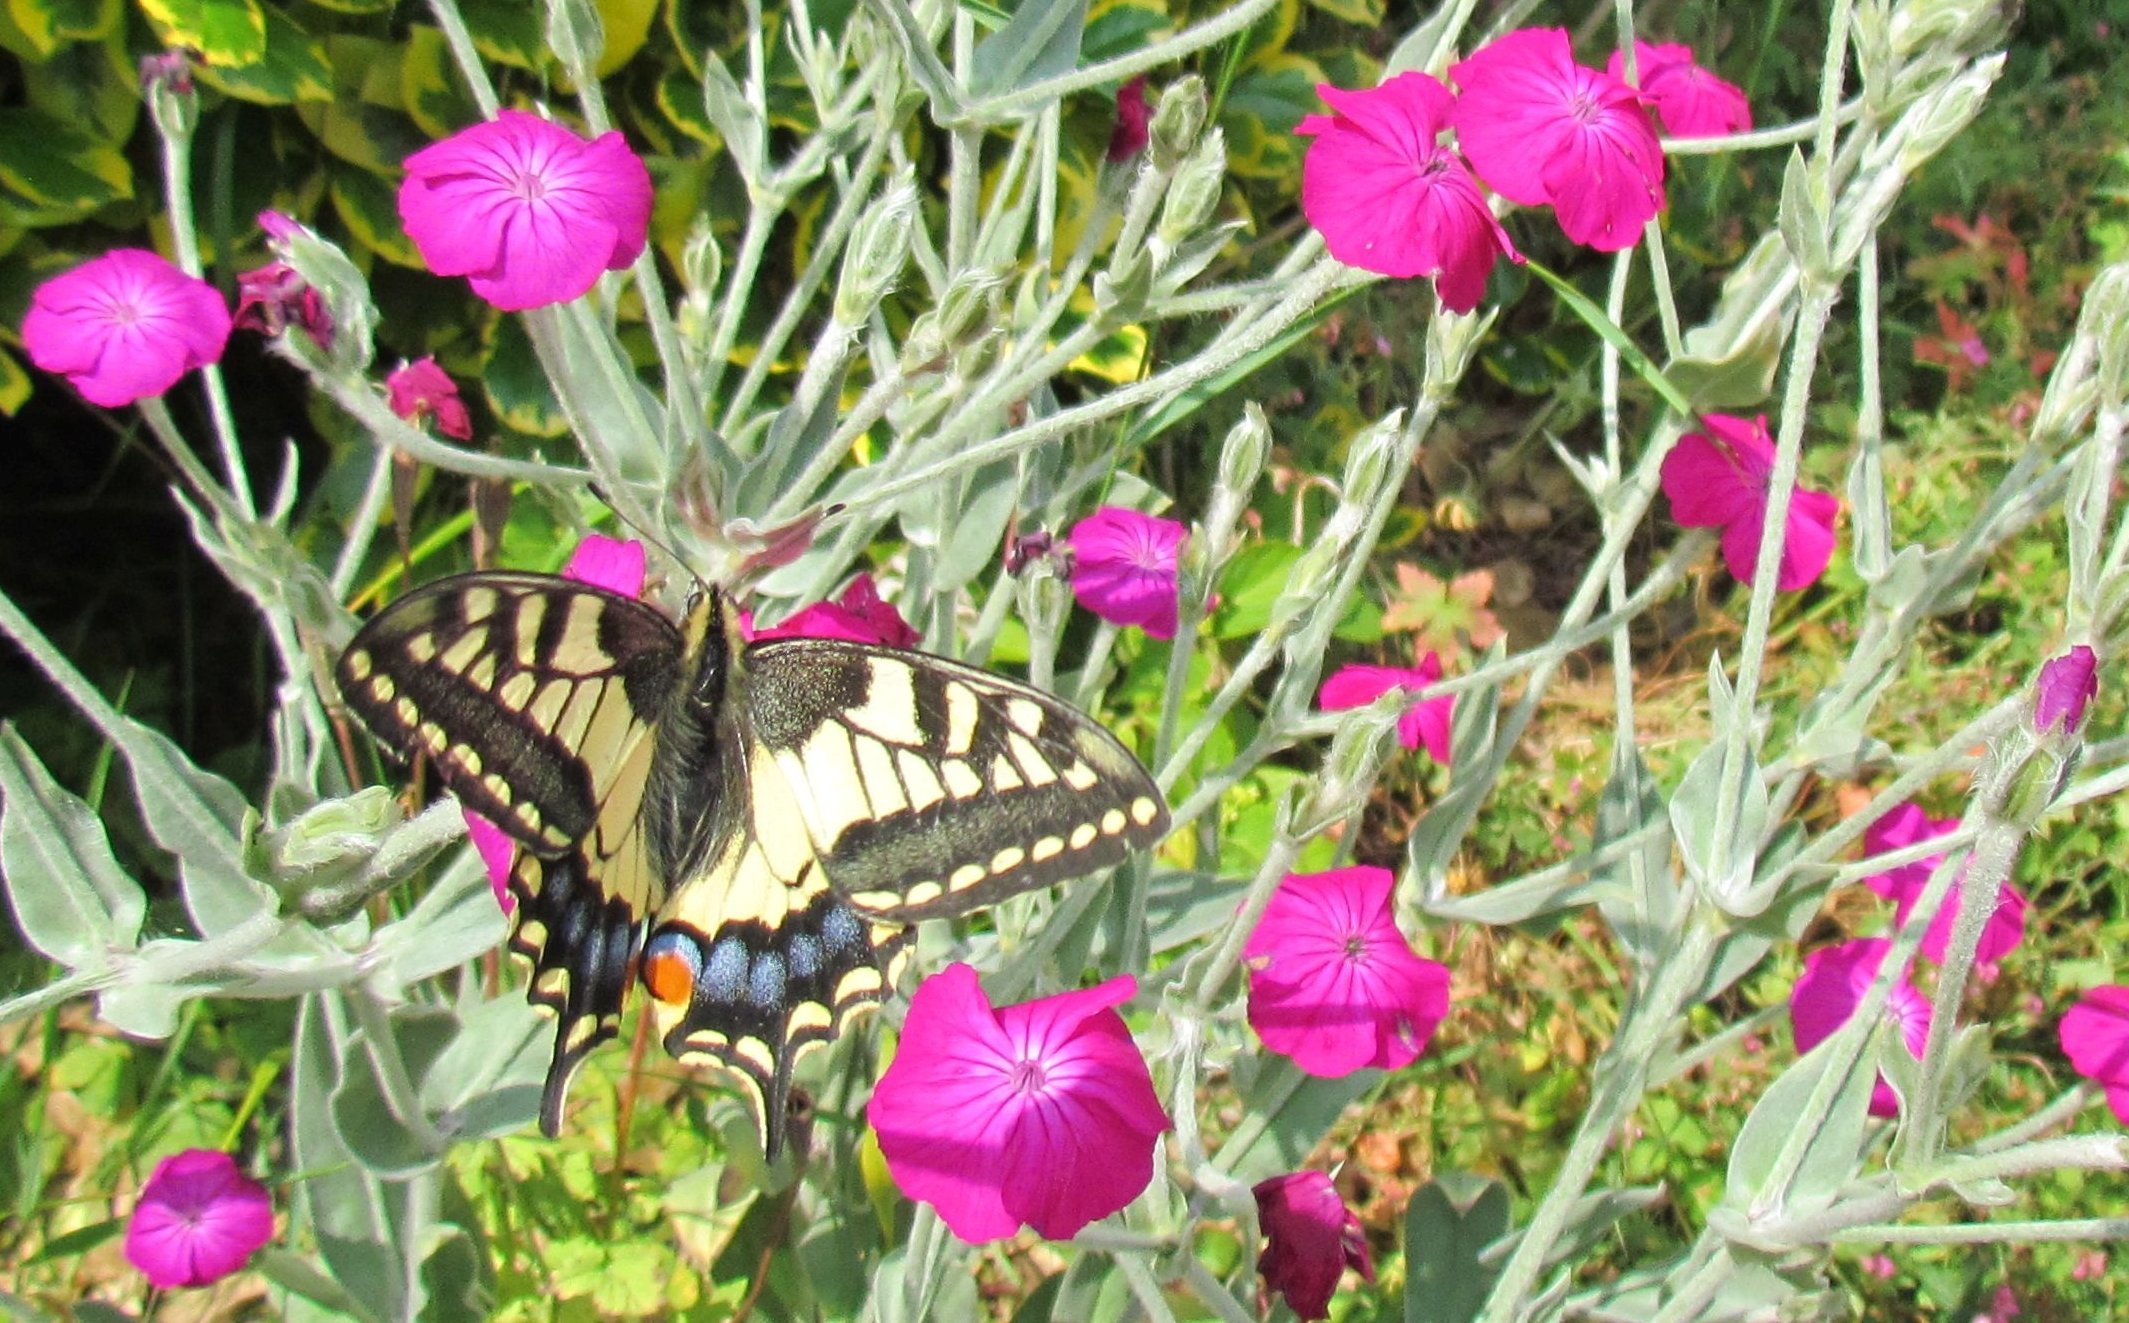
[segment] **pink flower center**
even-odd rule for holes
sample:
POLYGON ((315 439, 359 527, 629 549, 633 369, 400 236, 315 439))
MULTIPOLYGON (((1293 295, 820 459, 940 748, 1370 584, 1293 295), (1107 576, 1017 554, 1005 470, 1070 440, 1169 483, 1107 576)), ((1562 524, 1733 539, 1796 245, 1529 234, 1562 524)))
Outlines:
POLYGON ((1009 1076, 1008 1083, 1013 1092, 1023 1095, 1033 1095, 1041 1092, 1047 1084, 1042 1062, 1031 1060, 1016 1062, 1009 1076))
POLYGON ((544 180, 536 170, 526 169, 518 172, 511 191, 525 201, 536 202, 542 199, 547 191, 544 180))
POLYGON ((1367 964, 1371 954, 1370 945, 1365 933, 1355 932, 1346 937, 1344 947, 1345 955, 1348 962, 1356 966, 1367 964))
POLYGON ((1567 106, 1568 114, 1581 124, 1587 125, 1598 119, 1602 110, 1601 103, 1588 88, 1578 88, 1571 96, 1567 106))

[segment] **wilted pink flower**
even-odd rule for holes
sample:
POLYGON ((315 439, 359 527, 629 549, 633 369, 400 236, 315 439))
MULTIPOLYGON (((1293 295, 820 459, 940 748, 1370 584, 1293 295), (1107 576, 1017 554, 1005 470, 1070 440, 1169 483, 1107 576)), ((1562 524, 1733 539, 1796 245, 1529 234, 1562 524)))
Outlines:
POLYGON ((1363 1067, 1397 1070, 1420 1055, 1449 1008, 1446 967, 1415 955, 1394 921, 1391 904, 1394 879, 1387 869, 1356 866, 1309 874, 1287 874, 1243 947, 1249 978, 1248 1020, 1268 1048, 1291 1058, 1305 1073, 1336 1078, 1363 1067))
POLYGON ((240 1269, 258 1248, 273 1238, 272 1202, 265 1187, 241 1173, 228 1153, 215 1150, 189 1149, 161 1161, 151 1175, 128 1222, 124 1240, 124 1255, 158 1288, 191 1287, 212 1283, 240 1269))
MULTIPOLYGON (((562 572, 562 576, 630 598, 640 597, 646 577, 646 554, 641 541, 621 540, 594 533, 583 536, 562 572)), ((515 898, 510 894, 509 883, 517 848, 510 837, 489 820, 471 811, 463 811, 469 836, 485 866, 499 906, 506 915, 515 908, 515 898)))
POLYGON ((2058 1026, 2061 1045, 2074 1070, 2103 1087, 2109 1108, 2124 1125, 2129 1125, 2129 986, 2103 985, 2090 989, 2062 1016, 2058 1026))
POLYGON ((2086 707, 2098 692, 2096 655, 2088 645, 2079 644, 2071 647, 2067 652, 2044 663, 2037 683, 2033 722, 2036 733, 2043 735, 2058 732, 2065 735, 2075 735, 2083 724, 2086 707))
POLYGON ((2021 1314, 2022 1310, 2014 1290, 2007 1284, 2001 1284, 1994 1293, 1990 1309, 1984 1313, 1975 1316, 1971 1323, 2007 1323, 2021 1314))
POLYGON ((294 268, 282 262, 275 262, 237 275, 239 297, 233 320, 234 327, 277 337, 291 325, 305 332, 321 350, 330 350, 334 323, 320 293, 304 281, 294 268))
POLYGON ((913 995, 896 1056, 876 1087, 867 1111, 892 1177, 908 1197, 932 1204, 954 1235, 971 1244, 1012 1236, 1024 1222, 1046 1238, 1063 1240, 1130 1203, 1151 1181, 1157 1138, 1170 1124, 1154 1092, 1148 1068, 1114 1007, 1132 998, 1137 984, 1128 974, 1096 986, 994 1010, 973 969, 958 962, 924 981, 913 995))
POLYGON ((1145 93, 1146 79, 1142 74, 1126 82, 1117 92, 1115 102, 1115 121, 1105 158, 1111 162, 1123 162, 1144 149, 1149 141, 1150 111, 1145 93))
POLYGON ((587 293, 603 271, 627 268, 644 249, 652 200, 649 172, 616 131, 588 142, 564 127, 523 112, 505 109, 493 120, 473 126, 411 155, 398 197, 401 221, 432 271, 440 275, 467 275, 475 293, 501 310, 514 311, 564 302, 587 293))
POLYGON ((1873 1276, 1887 1281, 1897 1274, 1897 1265, 1888 1255, 1877 1253, 1868 1256, 1861 1262, 1863 1270, 1873 1276))
POLYGON ((1323 1320, 1329 1317, 1328 1305, 1345 1267, 1356 1269, 1365 1281, 1374 1282, 1371 1254, 1360 1219, 1345 1207, 1329 1177, 1321 1171, 1305 1170, 1265 1180, 1252 1188, 1265 1242, 1257 1265, 1269 1290, 1283 1296, 1295 1315, 1302 1320, 1323 1320))
MULTIPOLYGON (((1874 981, 1891 944, 1883 939, 1857 939, 1811 952, 1792 992, 1789 1005, 1796 1050, 1804 1055, 1834 1032, 1851 1017, 1874 981)), ((1905 977, 1890 989, 1883 1012, 1897 1025, 1908 1052, 1919 1060, 1927 1038, 1930 1019, 1930 1004, 1905 977)), ((1898 1114, 1898 1096, 1881 1074, 1876 1082, 1869 1107, 1870 1114, 1887 1118, 1898 1114)))
MULTIPOLYGON (((1722 527, 1723 560, 1735 578, 1750 583, 1767 514, 1775 448, 1763 415, 1752 421, 1714 412, 1702 418, 1707 430, 1685 434, 1662 462, 1661 481, 1677 522, 1688 527, 1722 527)), ((1777 591, 1794 591, 1815 582, 1829 564, 1835 542, 1834 521, 1839 508, 1836 497, 1798 485, 1789 504, 1776 584, 1777 591)))
POLYGON ((1524 260, 1485 202, 1475 179, 1454 150, 1437 141, 1450 122, 1454 98, 1437 80, 1421 72, 1399 74, 1371 90, 1348 91, 1325 85, 1316 90, 1335 113, 1304 117, 1295 132, 1313 138, 1303 165, 1302 200, 1305 215, 1323 235, 1331 255, 1349 265, 1395 277, 1434 276, 1442 305, 1462 314, 1476 308, 1497 256, 1524 260))
POLYGON ((1459 142, 1481 178, 1503 196, 1525 206, 1552 205, 1569 240, 1603 251, 1620 251, 1636 242, 1645 223, 1664 208, 1664 165, 1660 143, 1638 93, 1615 78, 1575 64, 1564 28, 1511 31, 1448 70, 1462 91, 1452 114, 1459 142))
POLYGON ((88 401, 104 407, 118 407, 167 392, 186 372, 218 361, 232 327, 231 313, 211 285, 187 275, 152 251, 118 248, 41 284, 34 294, 21 331, 31 360, 42 369, 66 376, 88 401))
POLYGON ((2105 1276, 2108 1268, 2108 1253, 2103 1250, 2094 1249, 2082 1252, 2073 1265, 2071 1276, 2072 1280, 2082 1281, 2099 1279, 2105 1276))
POLYGON ((752 630, 749 637, 756 640, 795 637, 838 639, 903 648, 913 648, 921 638, 892 604, 882 600, 870 573, 859 573, 836 601, 816 603, 792 615, 778 625, 752 630))
POLYGON ((1187 531, 1181 523, 1120 507, 1104 506, 1075 525, 1066 536, 1075 558, 1070 585, 1079 602, 1102 619, 1121 625, 1136 625, 1156 639, 1172 638, 1177 627, 1178 558, 1187 531))
MULTIPOLYGON (((1752 126, 1751 108, 1743 90, 1698 65, 1689 46, 1681 44, 1653 44, 1636 40, 1635 47, 1638 83, 1646 99, 1652 102, 1665 131, 1673 137, 1713 137, 1749 131, 1752 126)), ((1606 65, 1609 76, 1624 82, 1624 56, 1615 50, 1606 65)))
MULTIPOLYGON (((1323 682, 1316 702, 1325 711, 1343 710, 1367 705, 1394 688, 1417 694, 1441 677, 1442 666, 1438 655, 1430 651, 1420 658, 1418 667, 1408 668, 1368 665, 1346 665, 1323 682)), ((1409 751, 1424 747, 1434 761, 1446 766, 1450 758, 1450 739, 1454 700, 1446 696, 1411 703, 1398 719, 1398 739, 1409 751)))
MULTIPOLYGON (((1893 809, 1865 829, 1865 854, 1874 855, 1900 849, 1956 830, 1959 818, 1933 819, 1909 801, 1893 809)), ((2017 946, 2023 935, 2029 901, 2016 886, 2006 882, 1999 891, 1997 904, 1983 930, 1976 957, 1981 966, 1993 965, 2017 946)), ((1939 853, 1863 879, 1871 891, 1896 903, 1895 925, 1904 925, 1925 891, 1930 876, 1944 858, 1939 853)), ((1920 949, 1925 957, 1940 964, 1944 961, 1959 907, 1959 891, 1957 882, 1931 921, 1920 949)))
POLYGON ((389 374, 386 380, 389 404, 393 412, 418 427, 425 418, 433 418, 440 433, 462 441, 471 439, 473 432, 470 416, 454 382, 430 356, 403 365, 389 374))

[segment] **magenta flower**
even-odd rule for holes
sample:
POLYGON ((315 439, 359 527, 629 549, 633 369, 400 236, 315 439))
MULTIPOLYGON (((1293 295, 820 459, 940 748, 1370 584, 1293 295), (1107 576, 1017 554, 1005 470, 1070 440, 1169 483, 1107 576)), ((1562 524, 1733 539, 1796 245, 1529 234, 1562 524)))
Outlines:
POLYGON ((870 573, 859 573, 836 601, 813 604, 787 618, 779 625, 751 630, 749 637, 756 640, 792 637, 839 639, 904 648, 914 647, 922 637, 908 624, 892 604, 882 600, 870 573))
POLYGON ((2075 735, 2083 724, 2086 707, 2097 694, 2097 659, 2092 647, 2080 644, 2071 647, 2067 652, 2044 663, 2037 683, 2033 721, 2035 733, 2045 735, 2058 732, 2067 736, 2075 735))
MULTIPOLYGON (((1806 958, 1804 970, 1793 987, 1789 1006, 1796 1049, 1800 1056, 1822 1042, 1850 1018, 1876 977, 1891 944, 1885 939, 1856 939, 1815 951, 1806 958)), ((1929 1032, 1930 1004, 1905 977, 1891 988, 1883 1011, 1898 1026, 1908 1051, 1919 1060, 1929 1032)), ((1881 1074, 1875 1084, 1869 1108, 1871 1115, 1888 1118, 1898 1114, 1898 1096, 1881 1074)))
POLYGON ((152 251, 118 248, 41 284, 34 294, 21 331, 31 361, 44 370, 66 376, 88 401, 110 409, 167 392, 188 371, 217 362, 233 325, 229 310, 211 285, 187 275, 152 251))
POLYGON ((1178 558, 1187 531, 1181 523, 1118 507, 1104 506, 1072 527, 1066 537, 1075 558, 1071 579, 1072 591, 1081 604, 1103 619, 1119 625, 1136 625, 1156 639, 1172 639, 1177 627, 1178 558))
POLYGON ((2063 1050, 2076 1072, 2102 1086, 2110 1108, 2122 1124, 2129 1125, 2129 986, 2105 985, 2090 989, 2061 1018, 2058 1028, 2063 1050))
POLYGON ((304 331, 321 350, 330 350, 334 322, 319 292, 305 282, 293 267, 278 261, 237 275, 239 297, 233 320, 234 328, 252 330, 271 337, 279 335, 292 326, 304 331))
MULTIPOLYGON (((646 577, 646 556, 643 544, 633 540, 620 540, 593 533, 583 536, 562 572, 562 576, 630 598, 640 597, 646 577)), ((469 835, 486 868, 497 902, 506 915, 514 909, 515 901, 508 888, 517 848, 513 840, 491 821, 473 812, 462 809, 469 835)))
POLYGON ((1150 111, 1145 93, 1146 77, 1138 74, 1119 88, 1115 101, 1115 122, 1106 152, 1106 159, 1113 163, 1125 161, 1146 148, 1149 138, 1150 111))
POLYGON ((1267 1048, 1291 1058, 1305 1073, 1337 1078, 1363 1067, 1397 1070, 1421 1054, 1448 1010, 1448 973, 1444 966, 1416 955, 1395 923, 1390 902, 1395 881, 1387 869, 1371 866, 1355 866, 1311 874, 1287 874, 1243 947, 1249 978, 1248 1018, 1267 1048))
POLYGON ((145 1184, 124 1236, 124 1255, 159 1289, 206 1285, 239 1270, 256 1250, 273 1238, 273 1209, 267 1188, 241 1173, 229 1154, 215 1150, 189 1149, 161 1161, 145 1184))
POLYGON ((1346 1208, 1328 1176, 1321 1171, 1305 1170, 1264 1180, 1253 1189, 1265 1241, 1257 1266, 1269 1290, 1282 1296, 1300 1320, 1323 1320, 1329 1317, 1328 1305, 1345 1267, 1356 1269, 1365 1281, 1374 1282, 1371 1254, 1360 1220, 1346 1208))
POLYGON ((1525 206, 1552 205, 1569 240, 1603 251, 1620 251, 1635 243, 1644 225, 1664 207, 1664 157, 1640 95, 1617 79, 1575 64, 1565 29, 1523 29, 1501 37, 1448 70, 1461 89, 1452 116, 1461 147, 1482 179, 1503 196, 1525 206))
MULTIPOLYGON (((1326 712, 1366 706, 1395 688, 1415 695, 1442 677, 1440 657, 1431 651, 1422 656, 1416 669, 1356 664, 1342 667, 1322 683, 1316 703, 1326 712)), ((1398 720, 1398 741, 1409 750, 1424 748, 1434 761, 1445 766, 1449 763, 1454 699, 1446 696, 1411 703, 1398 720)))
MULTIPOLYGON (((1660 478, 1677 523, 1689 527, 1721 527, 1724 562, 1735 578, 1750 583, 1766 518, 1775 449, 1763 415, 1752 421, 1714 412, 1704 416, 1705 432, 1686 433, 1664 459, 1660 478)), ((1829 565, 1835 541, 1834 522, 1839 507, 1836 497, 1798 485, 1793 492, 1787 515, 1776 586, 1778 591, 1795 591, 1815 581, 1829 565)))
POLYGON ((653 192, 648 170, 616 131, 588 142, 566 128, 523 112, 505 109, 493 120, 476 125, 412 154, 398 198, 401 220, 432 272, 468 276, 474 292, 500 310, 515 311, 568 301, 587 293, 603 271, 627 268, 645 247, 653 192))
MULTIPOLYGON (((1874 855, 1910 846, 1957 829, 1959 818, 1932 819, 1910 801, 1892 810, 1866 828, 1864 839, 1866 855, 1874 855)), ((2022 940, 2030 901, 2015 885, 2005 883, 1999 892, 1997 904, 1983 930, 1976 958, 1983 966, 1995 964, 2022 940)), ((1896 902, 1895 924, 1904 926, 1927 887, 1928 879, 1944 858, 1938 853, 1863 879, 1872 892, 1896 902)), ((1960 905, 1957 882, 1931 921, 1919 950, 1933 962, 1943 964, 1960 905)))
POLYGON ((1145 1063, 1114 1007, 1133 997, 1137 984, 1128 974, 1088 988, 994 1010, 972 967, 958 962, 924 981, 913 995, 896 1056, 876 1087, 867 1111, 892 1177, 909 1198, 932 1204, 953 1234, 972 1245, 1013 1235, 1024 1222, 1047 1239, 1066 1240, 1087 1225, 1124 1208, 1150 1184, 1158 1136, 1169 1127, 1145 1063))
MULTIPOLYGON (((1652 44, 1637 40, 1635 46, 1638 81, 1644 95, 1651 102, 1666 132, 1675 138, 1725 136, 1751 130, 1753 117, 1744 91, 1696 64, 1691 48, 1682 44, 1652 44)), ((1624 58, 1615 50, 1607 63, 1608 76, 1624 81, 1624 58)))
POLYGON ((1519 263, 1524 260, 1492 213, 1469 170, 1453 150, 1437 141, 1450 122, 1454 98, 1438 81, 1422 72, 1401 73, 1372 90, 1348 91, 1325 85, 1316 90, 1335 113, 1305 117, 1294 131, 1313 138, 1304 162, 1302 201, 1307 219, 1323 234, 1331 255, 1349 265, 1395 277, 1434 276, 1442 305, 1460 313, 1471 312, 1482 298, 1487 277, 1500 255, 1519 263))
POLYGON ((439 433, 462 441, 471 439, 473 432, 469 412, 450 376, 439 367, 432 356, 405 364, 387 375, 388 404, 394 413, 419 428, 425 418, 434 418, 439 433))

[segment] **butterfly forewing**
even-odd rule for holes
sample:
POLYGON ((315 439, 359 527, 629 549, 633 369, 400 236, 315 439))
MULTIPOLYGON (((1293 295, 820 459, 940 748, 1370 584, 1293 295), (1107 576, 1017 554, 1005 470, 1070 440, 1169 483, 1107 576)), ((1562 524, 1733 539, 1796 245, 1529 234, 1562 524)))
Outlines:
POLYGON ((904 923, 967 912, 1008 896, 1121 862, 1131 849, 1151 846, 1167 829, 1168 815, 1159 792, 1136 759, 1097 723, 1047 693, 941 657, 841 641, 787 638, 749 647, 743 660, 744 716, 751 741, 781 771, 830 885, 866 914, 904 923))

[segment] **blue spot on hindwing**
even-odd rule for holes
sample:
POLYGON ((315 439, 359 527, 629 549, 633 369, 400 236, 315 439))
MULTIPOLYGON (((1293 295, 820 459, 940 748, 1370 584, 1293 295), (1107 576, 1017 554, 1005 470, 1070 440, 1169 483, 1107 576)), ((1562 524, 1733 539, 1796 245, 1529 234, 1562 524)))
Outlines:
POLYGON ((701 977, 702 989, 714 1001, 731 1001, 738 998, 746 979, 749 963, 747 947, 743 939, 729 935, 718 942, 712 950, 701 977))
POLYGON ((782 1004, 785 986, 785 961, 778 952, 763 952, 753 963, 748 982, 747 997, 750 1002, 764 1008, 779 1008, 782 1004))
POLYGON ((812 979, 822 968, 822 949, 820 940, 809 934, 799 934, 791 940, 788 955, 791 977, 800 980, 812 979))

